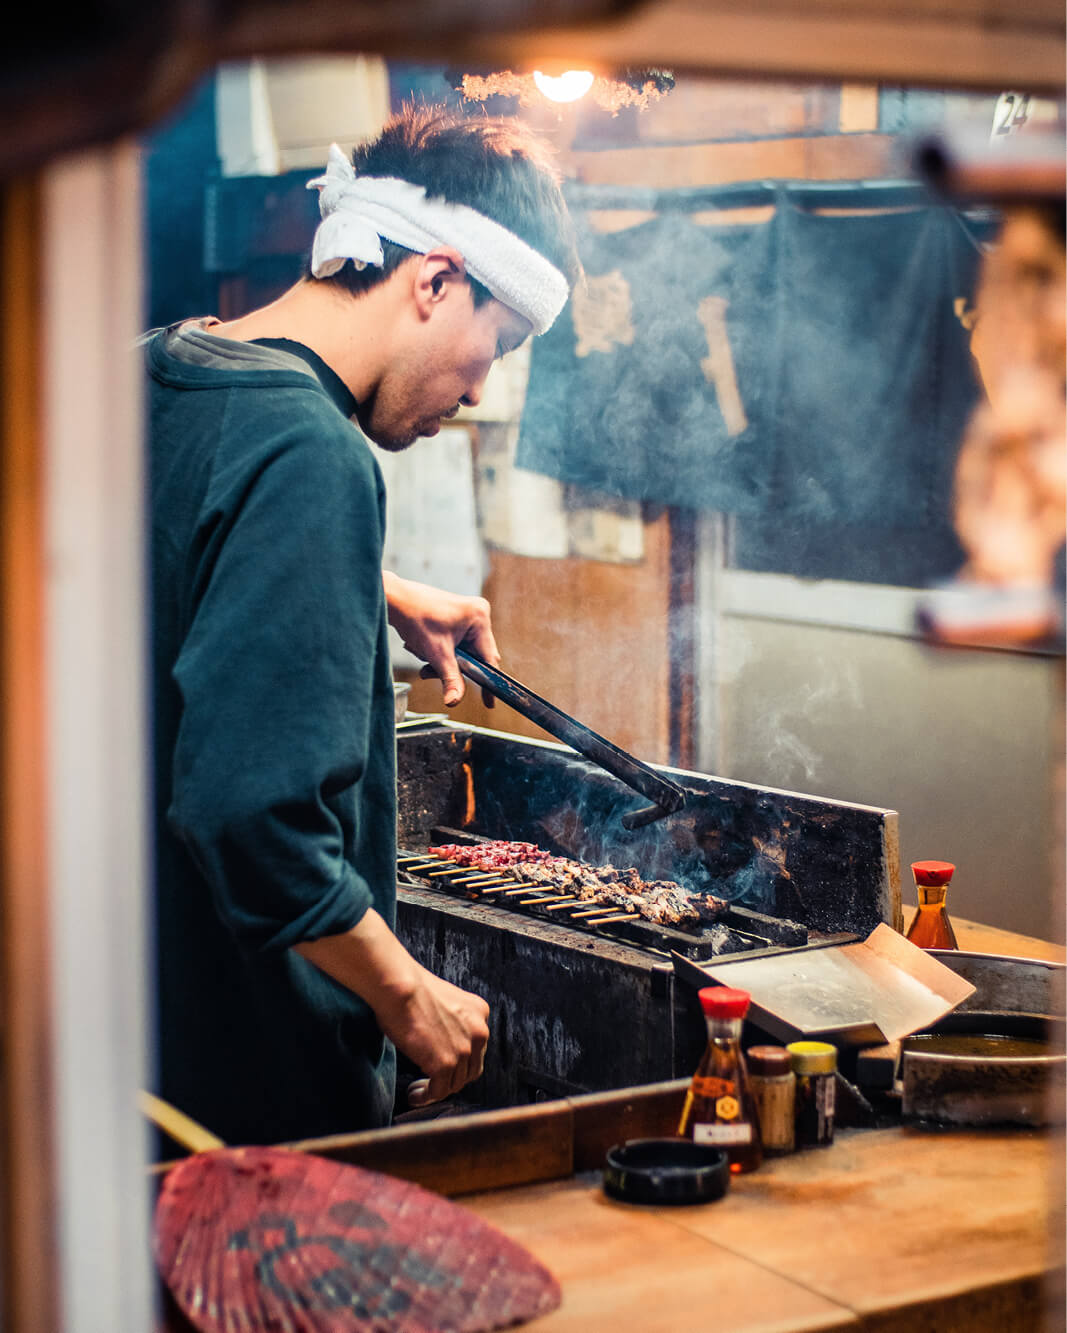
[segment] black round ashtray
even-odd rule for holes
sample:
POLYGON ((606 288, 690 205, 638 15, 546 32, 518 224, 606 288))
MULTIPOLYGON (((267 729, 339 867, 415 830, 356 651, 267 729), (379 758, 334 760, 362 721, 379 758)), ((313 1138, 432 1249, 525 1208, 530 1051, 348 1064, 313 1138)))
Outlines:
POLYGON ((727 1154, 721 1149, 679 1138, 630 1140, 614 1147, 607 1154, 603 1177, 604 1192, 625 1202, 660 1204, 693 1204, 719 1199, 727 1192, 730 1178, 727 1154))

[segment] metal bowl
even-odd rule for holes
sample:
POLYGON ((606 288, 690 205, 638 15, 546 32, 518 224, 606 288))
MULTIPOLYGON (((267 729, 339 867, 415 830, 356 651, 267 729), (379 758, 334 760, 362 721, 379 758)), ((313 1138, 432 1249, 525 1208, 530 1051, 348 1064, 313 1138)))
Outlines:
POLYGON ((1055 1049, 1049 1054, 999 1055, 993 1042, 986 1053, 951 1054, 905 1049, 901 1062, 902 1108, 905 1118, 951 1125, 1005 1125, 1042 1126, 1062 1121, 1066 1071, 1064 987, 1067 967, 1058 963, 955 951, 931 951, 932 955, 976 986, 976 991, 957 1010, 929 1029, 933 1033, 970 1033, 1000 1037, 1032 1037, 1047 1040, 1055 1049))

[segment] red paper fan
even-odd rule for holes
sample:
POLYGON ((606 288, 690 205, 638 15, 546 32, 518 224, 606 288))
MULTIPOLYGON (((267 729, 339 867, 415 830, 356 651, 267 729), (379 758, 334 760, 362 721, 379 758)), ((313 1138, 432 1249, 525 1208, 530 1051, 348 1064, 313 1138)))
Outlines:
POLYGON ((279 1149, 248 1147, 200 1153, 178 1164, 165 1178, 155 1213, 155 1258, 161 1274, 183 1313, 202 1333, 482 1333, 525 1321, 556 1309, 562 1297, 554 1277, 526 1250, 464 1208, 412 1184, 391 1177, 309 1155, 279 1149))
POLYGON ((155 1263, 188 1321, 207 1333, 464 1333, 503 1328, 555 1310, 561 1299, 555 1277, 524 1249, 465 1209, 406 1181, 305 1154, 274 1148, 225 1148, 187 1158, 167 1174, 156 1207, 155 1263))

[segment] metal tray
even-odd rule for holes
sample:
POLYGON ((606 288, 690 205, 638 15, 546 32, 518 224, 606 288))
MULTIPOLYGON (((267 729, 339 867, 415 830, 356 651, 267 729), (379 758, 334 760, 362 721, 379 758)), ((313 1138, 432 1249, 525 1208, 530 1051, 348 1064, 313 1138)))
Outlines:
POLYGON ((781 1041, 815 1039, 855 1046, 881 1044, 920 1030, 959 1006, 976 987, 883 923, 864 940, 781 951, 757 958, 742 955, 699 966, 674 954, 675 973, 692 985, 722 984, 738 987, 751 993, 749 1016, 753 1023, 781 1041))

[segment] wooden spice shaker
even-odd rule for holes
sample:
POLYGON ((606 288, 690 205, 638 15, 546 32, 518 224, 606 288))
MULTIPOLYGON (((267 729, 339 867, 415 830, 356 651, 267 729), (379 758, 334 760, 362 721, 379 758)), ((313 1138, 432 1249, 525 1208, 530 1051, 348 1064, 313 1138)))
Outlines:
POLYGON ((745 1055, 751 1092, 757 1108, 762 1145, 765 1153, 770 1155, 790 1153, 794 1150, 795 1085, 796 1081, 789 1052, 781 1046, 762 1045, 749 1048, 745 1055))

